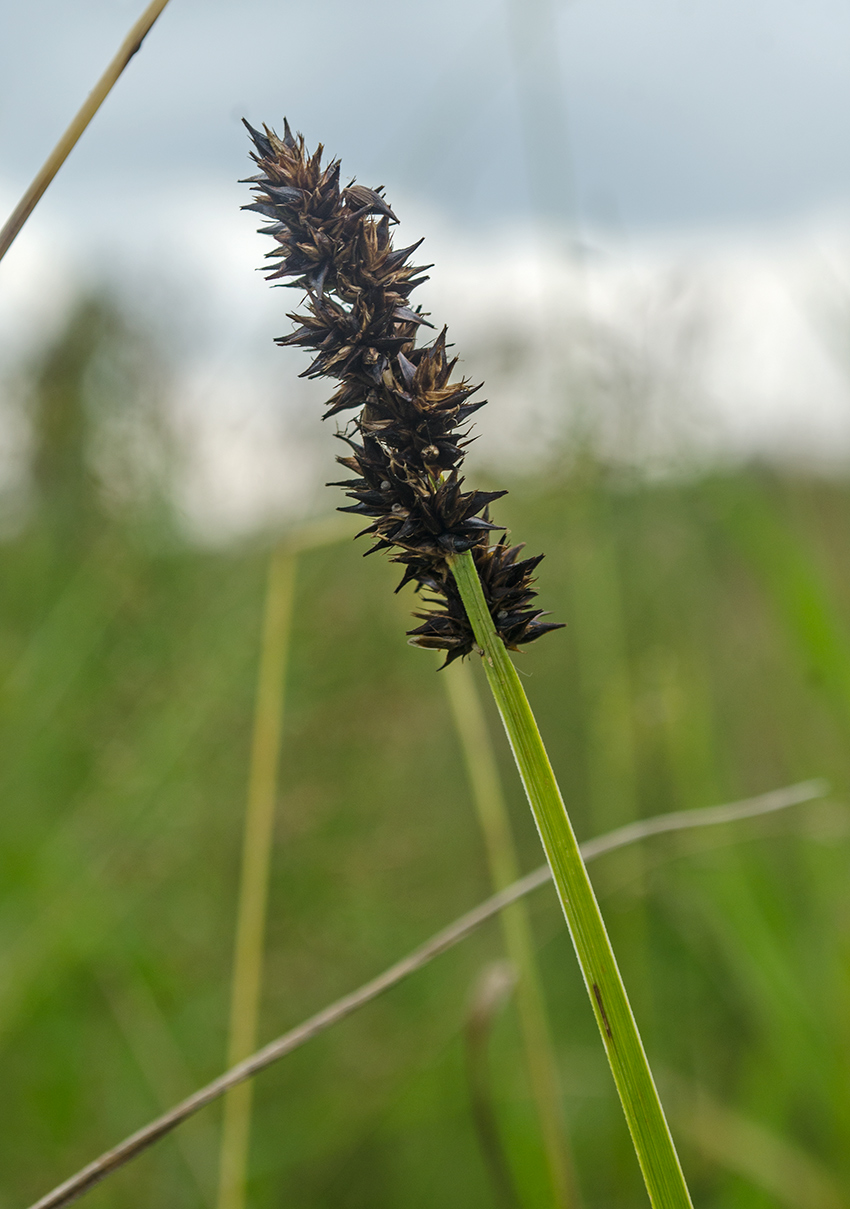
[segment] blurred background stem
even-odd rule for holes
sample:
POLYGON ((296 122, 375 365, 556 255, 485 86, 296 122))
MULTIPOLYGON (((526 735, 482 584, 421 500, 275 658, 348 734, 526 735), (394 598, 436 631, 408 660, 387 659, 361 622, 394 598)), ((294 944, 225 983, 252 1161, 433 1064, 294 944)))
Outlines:
POLYGON ((132 58, 139 50, 144 39, 167 4, 169 0, 152 0, 125 38, 117 52, 26 191, 0 232, 0 260, 4 256, 32 212, 132 58))
MULTIPOLYGON (((564 1116, 555 1056, 526 905, 520 900, 501 913, 505 950, 518 978, 517 1003, 525 1060, 543 1141, 554 1204, 563 1207, 579 1205, 564 1116)), ((485 845, 492 886, 498 891, 515 881, 519 875, 515 845, 491 740, 471 667, 458 660, 442 678, 446 688, 485 845)))
POLYGON ((516 1190, 513 1174, 503 1142, 495 1105, 490 1066, 490 1042, 496 1018, 514 988, 517 972, 509 961, 491 963, 482 970, 475 984, 465 1030, 466 1063, 472 1111, 482 1153, 489 1170, 496 1199, 503 1209, 520 1209, 521 1201, 516 1190))
MULTIPOLYGON (((255 1049, 263 969, 263 954, 284 699, 297 556, 287 547, 279 546, 271 554, 262 635, 245 822, 232 985, 227 1066, 238 1063, 255 1049)), ((252 1084, 248 1081, 232 1089, 225 1098, 221 1146, 218 1209, 242 1209, 245 1203, 246 1176, 250 1137, 252 1084)))

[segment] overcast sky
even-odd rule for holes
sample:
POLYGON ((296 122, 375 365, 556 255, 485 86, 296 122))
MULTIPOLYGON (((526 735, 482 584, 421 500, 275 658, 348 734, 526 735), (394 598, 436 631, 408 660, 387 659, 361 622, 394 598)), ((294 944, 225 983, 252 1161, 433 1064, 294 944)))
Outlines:
MULTIPOLYGON (((245 143, 237 118, 278 123, 285 112, 312 142, 322 139, 360 179, 442 208, 464 225, 526 214, 532 206, 625 230, 782 219, 850 202, 850 5, 842 0, 464 0, 172 0, 44 204, 55 212, 83 211, 92 224, 114 223, 121 206, 153 191, 225 190, 244 169, 245 143)), ((0 47, 0 185, 7 199, 23 189, 142 7, 142 0, 29 0, 4 6, 0 47)))
MULTIPOLYGON (((176 334, 185 371, 178 392, 198 429, 199 465, 215 489, 203 485, 189 510, 205 517, 243 497, 245 525, 304 470, 299 452, 288 477, 280 472, 280 422, 305 410, 294 362, 272 344, 294 299, 268 289, 253 269, 264 250, 254 215, 243 214, 248 141, 238 119, 280 126, 285 113, 312 145, 321 140, 366 185, 384 184, 402 221, 402 242, 426 235, 425 254, 437 265, 418 299, 440 320, 448 320, 471 376, 487 378, 489 397, 506 417, 547 399, 562 407, 566 388, 557 348, 587 320, 608 326, 654 373, 670 359, 670 333, 697 323, 712 333, 686 394, 710 399, 734 449, 801 447, 800 433, 826 451, 850 451, 850 372, 826 346, 811 299, 845 319, 850 291, 850 4, 842 0, 303 0, 172 0, 0 268, 0 364, 12 364, 60 319, 86 271, 94 281, 114 280, 176 334), (551 381, 513 391, 479 335, 521 325, 551 381), (593 254, 575 260, 566 239, 542 243, 559 224, 593 254)), ((4 6, 0 20, 0 208, 11 209, 145 5, 143 0, 30 0, 4 6)))

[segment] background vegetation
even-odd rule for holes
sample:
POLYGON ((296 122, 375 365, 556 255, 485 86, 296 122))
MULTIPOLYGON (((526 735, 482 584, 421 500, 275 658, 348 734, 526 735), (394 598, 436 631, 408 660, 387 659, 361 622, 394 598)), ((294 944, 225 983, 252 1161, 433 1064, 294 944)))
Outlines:
MULTIPOLYGON (((541 570, 541 601, 569 626, 523 654, 519 663, 581 839, 649 814, 729 801, 815 775, 831 780, 830 801, 716 832, 663 837, 604 859, 592 871, 653 1065, 658 1070, 696 1204, 715 1209, 783 1204, 813 1209, 849 1204, 850 915, 847 893, 850 690, 850 489, 846 483, 758 466, 650 481, 565 452, 562 468, 544 481, 515 482, 499 513, 517 538, 548 554, 541 570)), ((22 1206, 224 1065, 237 874, 269 535, 228 549, 197 549, 183 539, 168 504, 169 453, 156 352, 109 301, 84 301, 18 384, 32 432, 29 487, 0 550, 0 777, 4 807, 0 815, 0 1207, 22 1206)), ((436 660, 404 644, 410 596, 394 597, 395 571, 347 541, 300 555, 284 737, 262 1030, 266 1040, 378 970, 489 891, 482 846, 436 660)), ((472 1120, 464 1040, 471 988, 502 947, 495 922, 402 986, 257 1080, 250 1204, 343 1209, 492 1205, 495 1197, 472 1120)), ((601 1209, 644 1203, 640 1177, 553 891, 540 890, 531 905, 584 1205, 601 1209)), ((210 1206, 216 1193, 218 1108, 211 1108, 88 1197, 90 1206, 210 1206)), ((544 1205, 538 1145, 510 1007, 495 1020, 491 1049, 495 1109, 524 1206, 544 1205)), ((539 846, 508 755, 499 747, 524 868, 540 863, 539 846)))

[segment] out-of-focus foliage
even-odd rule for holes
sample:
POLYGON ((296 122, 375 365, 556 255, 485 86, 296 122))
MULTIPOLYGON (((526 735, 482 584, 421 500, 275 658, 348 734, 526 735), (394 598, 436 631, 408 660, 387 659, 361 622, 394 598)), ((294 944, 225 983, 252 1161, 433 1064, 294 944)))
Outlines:
MULTIPOLYGON (((519 658, 580 837, 647 815, 723 802, 817 774, 832 780, 832 801, 733 829, 665 837, 606 858, 592 872, 653 1064, 660 1072, 696 1203, 704 1207, 837 1206, 850 1182, 850 1021, 847 786, 850 773, 850 486, 754 469, 678 482, 614 478, 590 458, 559 481, 515 484, 502 509, 516 539, 548 553, 540 573, 541 601, 569 625, 519 658)), ((158 497, 156 360, 108 304, 87 302, 31 374, 32 476, 26 525, 0 548, 0 970, 0 1207, 21 1206, 223 1066, 239 845, 267 551, 263 544, 206 552, 180 544, 158 497)), ((487 873, 435 660, 403 642, 411 600, 394 596, 395 572, 347 542, 301 555, 285 730, 262 1033, 269 1038, 378 970, 487 893, 487 873)), ((389 995, 263 1075, 257 1083, 250 1203, 299 1209, 493 1205, 472 1122, 462 1043, 470 988, 501 947, 494 924, 389 995)), ((603 1209, 643 1203, 640 1178, 554 894, 543 889, 531 903, 585 1206, 603 1209)), ((216 1173, 218 1109, 210 1109, 87 1197, 92 1208, 212 1205, 216 1173)), ((525 1206, 544 1205, 537 1143, 510 1010, 496 1023, 492 1049, 496 1112, 525 1206)), ((524 865, 540 863, 539 846, 506 751, 501 756, 524 865)))

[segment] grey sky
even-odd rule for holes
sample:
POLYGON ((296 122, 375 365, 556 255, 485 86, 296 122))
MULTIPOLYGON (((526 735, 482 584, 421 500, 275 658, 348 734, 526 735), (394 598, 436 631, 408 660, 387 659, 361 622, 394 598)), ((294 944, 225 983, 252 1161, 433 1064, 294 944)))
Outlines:
MULTIPOLYGON (((735 450, 810 449, 845 459, 850 445, 850 376, 812 316, 845 317, 850 278, 850 6, 843 0, 330 0, 173 0, 0 268, 0 364, 12 363, 58 321, 83 280, 115 282, 167 331, 180 355, 174 399, 198 456, 183 489, 186 511, 206 530, 251 523, 304 497, 304 484, 334 476, 313 471, 302 417, 315 412, 317 385, 297 382, 302 360, 273 346, 295 298, 269 289, 253 269, 266 249, 237 178, 251 171, 240 116, 279 125, 285 112, 313 145, 320 138, 364 184, 384 183, 402 221, 401 242, 427 236, 423 254, 437 266, 417 300, 450 329, 471 378, 487 381, 492 411, 507 434, 561 424, 573 353, 581 362, 583 331, 652 385, 650 403, 690 400, 716 445, 735 450), (576 215, 596 254, 571 258, 565 239, 553 250, 529 218, 537 207, 550 220, 576 215), (500 359, 500 332, 520 332, 537 377, 514 384, 500 359), (698 353, 680 356, 693 330, 703 333, 698 353)), ((26 0, 0 14, 0 204, 11 208, 143 7, 144 0, 26 0)), ((497 423, 474 452, 493 458, 497 423)))
MULTIPOLYGON (((149 193, 228 188, 245 167, 245 142, 237 116, 278 123, 285 111, 311 142, 321 138, 360 179, 438 207, 465 225, 528 214, 531 196, 521 131, 533 131, 532 172, 552 214, 577 208, 581 220, 625 229, 760 221, 844 206, 850 201, 850 6, 840 0, 513 0, 238 0, 173 0, 45 202, 53 214, 116 225, 120 211, 149 193), (568 117, 569 147, 563 155, 563 113, 568 117)), ((9 199, 22 189, 142 7, 140 0, 30 0, 4 8, 0 41, 0 190, 9 199)))

